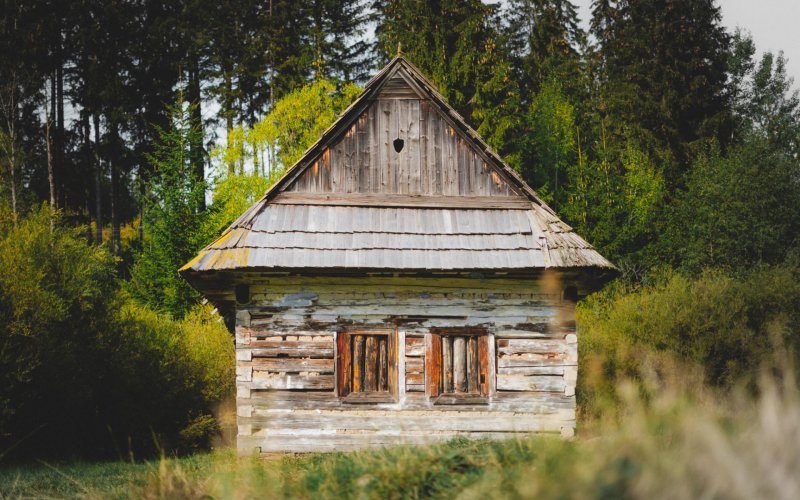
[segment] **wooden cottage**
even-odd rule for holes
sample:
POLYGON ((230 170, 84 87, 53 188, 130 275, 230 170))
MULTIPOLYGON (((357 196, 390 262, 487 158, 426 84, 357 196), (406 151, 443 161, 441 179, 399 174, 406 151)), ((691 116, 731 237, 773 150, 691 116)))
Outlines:
POLYGON ((476 133, 411 63, 398 56, 369 81, 361 95, 286 174, 221 236, 181 269, 181 274, 228 317, 235 318, 238 449, 243 452, 347 450, 400 443, 419 443, 459 436, 499 437, 531 432, 574 433, 577 342, 571 305, 614 272, 613 265, 570 229, 476 133))

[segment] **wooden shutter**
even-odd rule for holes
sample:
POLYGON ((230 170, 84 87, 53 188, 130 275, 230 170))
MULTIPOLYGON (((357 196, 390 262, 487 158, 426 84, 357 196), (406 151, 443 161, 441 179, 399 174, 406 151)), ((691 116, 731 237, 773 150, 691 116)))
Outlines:
POLYGON ((489 395, 490 384, 489 349, 489 335, 484 335, 479 337, 478 338, 478 349, 480 373, 480 392, 481 396, 488 397, 489 395))
POLYGON ((388 382, 389 390, 395 398, 398 396, 398 359, 397 354, 399 351, 398 336, 395 329, 394 335, 391 335, 388 339, 388 382))
POLYGON ((425 364, 426 394, 429 397, 437 397, 440 393, 441 366, 442 356, 442 337, 437 334, 430 334, 430 339, 426 346, 425 364))
POLYGON ((340 397, 346 397, 351 391, 350 382, 352 378, 351 368, 352 364, 351 358, 350 337, 347 333, 339 332, 337 336, 337 381, 338 393, 340 397))
POLYGON ((398 350, 396 333, 391 331, 351 331, 338 333, 336 339, 337 358, 336 363, 336 378, 338 394, 346 403, 369 403, 394 402, 397 396, 397 354, 398 350))
POLYGON ((477 334, 471 331, 463 333, 454 328, 452 334, 448 331, 440 333, 432 333, 426 346, 425 367, 425 378, 426 396, 435 399, 435 404, 487 404, 491 386, 490 379, 491 360, 489 354, 489 336, 485 334, 477 334))

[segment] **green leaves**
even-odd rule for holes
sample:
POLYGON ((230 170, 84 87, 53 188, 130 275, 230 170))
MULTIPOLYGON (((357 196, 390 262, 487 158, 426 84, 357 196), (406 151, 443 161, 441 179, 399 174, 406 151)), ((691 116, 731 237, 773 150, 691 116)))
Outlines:
POLYGON ((695 271, 708 267, 724 267, 738 271, 745 270, 760 263, 779 263, 796 250, 800 233, 800 180, 796 161, 765 138, 751 134, 744 143, 731 149, 724 155, 715 147, 697 158, 687 179, 687 191, 677 196, 669 239, 672 244, 667 250, 684 269, 695 271))
POLYGON ((180 103, 170 108, 170 128, 158 130, 159 139, 154 145, 154 151, 148 158, 153 169, 153 174, 147 185, 147 196, 141 201, 144 205, 144 239, 131 271, 131 279, 127 285, 129 292, 140 301, 154 308, 181 317, 200 296, 177 273, 177 269, 190 259, 207 242, 208 236, 202 232, 204 219, 203 204, 205 181, 197 178, 192 161, 191 145, 199 140, 201 133, 191 121, 191 107, 180 103))
POLYGON ((47 413, 49 406, 74 398, 83 402, 83 389, 69 384, 76 374, 64 368, 73 368, 76 359, 88 360, 87 353, 107 315, 109 302, 115 287, 114 258, 103 248, 85 246, 78 231, 66 228, 49 208, 43 207, 20 219, 18 227, 14 227, 9 218, 1 217, 0 228, 0 447, 5 451, 10 443, 1 444, 13 430, 24 429, 15 438, 20 439, 42 421, 37 412, 47 413), (36 401, 47 394, 54 394, 52 398, 36 401), (27 423, 32 417, 34 424, 27 423))
POLYGON ((531 131, 528 136, 529 144, 527 164, 523 166, 523 174, 539 190, 540 194, 559 205, 564 202, 564 194, 570 181, 568 175, 577 161, 576 120, 574 107, 562 94, 560 85, 555 80, 544 84, 540 92, 535 95, 528 111, 527 120, 531 131))
POLYGON ((314 143, 361 91, 360 87, 352 83, 344 84, 339 88, 332 80, 318 79, 288 94, 277 102, 271 112, 251 128, 238 127, 229 132, 226 144, 214 150, 212 154, 224 164, 236 166, 235 170, 243 174, 246 164, 253 163, 256 172, 275 180, 283 170, 296 162, 310 145, 314 143))

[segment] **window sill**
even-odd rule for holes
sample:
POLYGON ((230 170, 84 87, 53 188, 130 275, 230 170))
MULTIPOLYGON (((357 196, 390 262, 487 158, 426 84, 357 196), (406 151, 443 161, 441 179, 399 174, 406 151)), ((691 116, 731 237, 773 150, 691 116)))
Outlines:
POLYGON ((475 394, 443 394, 436 398, 433 403, 435 405, 489 405, 489 399, 490 398, 475 394))
POLYGON ((396 402, 395 398, 390 393, 382 392, 363 392, 359 393, 352 393, 340 399, 343 403, 354 404, 390 403, 396 402))

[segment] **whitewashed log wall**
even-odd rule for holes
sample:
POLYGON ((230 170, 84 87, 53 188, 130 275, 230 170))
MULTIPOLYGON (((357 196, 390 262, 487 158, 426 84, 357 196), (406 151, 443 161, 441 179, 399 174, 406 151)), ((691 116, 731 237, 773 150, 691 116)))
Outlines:
POLYGON ((469 437, 506 437, 529 432, 552 432, 571 437, 575 426, 575 386, 577 375, 577 343, 570 305, 542 293, 535 280, 466 278, 320 277, 279 276, 251 273, 239 276, 238 282, 250 284, 250 304, 238 306, 236 324, 237 368, 238 447, 241 453, 287 451, 337 451, 404 443, 425 443, 461 435, 469 437), (490 396, 488 405, 434 405, 425 393, 424 372, 425 343, 432 327, 484 327, 489 335, 490 396), (346 329, 395 329, 398 337, 398 397, 396 403, 356 404, 341 402, 335 392, 335 334, 346 329))

